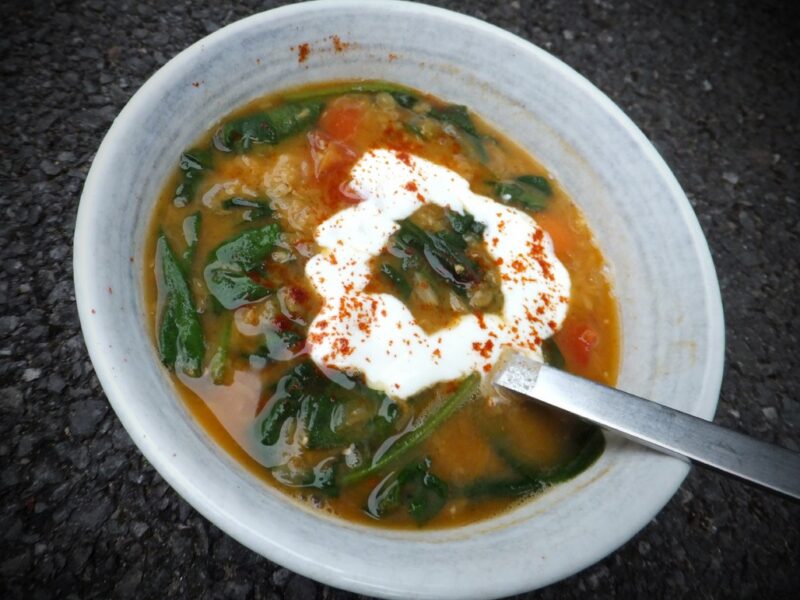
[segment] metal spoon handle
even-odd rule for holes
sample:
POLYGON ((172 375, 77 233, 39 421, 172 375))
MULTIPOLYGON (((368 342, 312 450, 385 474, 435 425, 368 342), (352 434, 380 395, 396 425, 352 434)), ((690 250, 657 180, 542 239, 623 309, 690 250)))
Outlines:
POLYGON ((577 415, 602 427, 617 431, 626 437, 666 453, 705 465, 796 499, 800 499, 800 454, 758 440, 674 409, 570 374, 542 364, 516 353, 509 353, 503 363, 495 371, 492 382, 499 392, 508 391, 541 401, 577 415))

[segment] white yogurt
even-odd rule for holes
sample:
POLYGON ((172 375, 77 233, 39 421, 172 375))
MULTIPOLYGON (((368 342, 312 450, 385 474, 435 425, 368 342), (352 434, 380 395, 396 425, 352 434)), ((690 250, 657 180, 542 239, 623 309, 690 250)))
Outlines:
POLYGON ((467 181, 454 172, 413 155, 386 150, 374 150, 365 154, 351 170, 351 187, 363 201, 332 216, 317 228, 315 238, 322 250, 307 262, 306 274, 321 297, 324 305, 309 327, 310 358, 319 366, 362 372, 369 386, 398 398, 407 398, 438 382, 460 379, 472 372, 489 373, 504 347, 513 347, 541 360, 541 343, 559 328, 567 312, 570 289, 569 275, 555 255, 549 236, 524 212, 471 192, 467 181), (429 335, 416 322, 408 308, 395 296, 362 292, 370 280, 370 260, 386 246, 390 236, 400 227, 396 222, 408 217, 428 202, 462 213, 469 212, 484 226, 483 240, 499 271, 504 299, 502 314, 463 315, 446 328, 429 335))

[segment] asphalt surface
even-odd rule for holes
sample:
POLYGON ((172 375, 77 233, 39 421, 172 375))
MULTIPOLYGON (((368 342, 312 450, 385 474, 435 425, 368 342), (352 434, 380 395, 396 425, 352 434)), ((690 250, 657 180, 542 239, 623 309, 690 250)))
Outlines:
MULTIPOLYGON (((85 351, 74 304, 71 267, 72 234, 81 187, 97 146, 115 115, 145 79, 178 51, 223 25, 273 5, 269 2, 116 1, 44 2, 32 1, 0 4, 0 404, 0 598, 348 598, 353 596, 300 577, 246 550, 199 515, 168 486, 138 452, 108 406, 85 351)), ((788 2, 612 2, 596 0, 573 5, 562 2, 444 2, 440 4, 487 20, 540 45, 583 73, 623 108, 655 144, 686 190, 709 242, 721 285, 727 328, 726 372, 717 417, 719 423, 795 450, 800 449, 799 242, 798 116, 800 15, 788 2)), ((524 598, 631 597, 788 597, 800 591, 800 505, 695 468, 668 506, 625 547, 580 574, 524 598)))

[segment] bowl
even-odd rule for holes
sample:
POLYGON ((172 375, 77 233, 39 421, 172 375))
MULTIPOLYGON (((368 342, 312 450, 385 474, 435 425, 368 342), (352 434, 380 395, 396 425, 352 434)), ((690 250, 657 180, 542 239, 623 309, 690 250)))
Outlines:
POLYGON ((705 240, 684 193, 659 154, 623 112, 582 76, 538 47, 484 22, 444 10, 413 3, 341 1, 299 4, 258 14, 213 33, 175 57, 142 86, 115 120, 95 157, 81 199, 75 234, 74 263, 76 295, 85 340, 99 379, 117 415, 141 451, 175 490, 211 521, 247 547, 299 573, 331 585, 370 595, 405 598, 460 598, 504 596, 543 586, 589 566, 626 542, 662 508, 686 476, 689 465, 609 436, 607 451, 592 468, 538 498, 492 519, 456 529, 395 531, 366 527, 313 513, 257 479, 217 446, 188 413, 157 357, 149 332, 143 293, 143 244, 155 199, 182 151, 229 111, 262 94, 309 82, 349 78, 386 79, 411 86, 468 106, 525 147, 548 168, 580 206, 609 263, 621 311, 622 357, 618 387, 704 418, 713 417, 721 382, 724 348, 722 311, 717 280, 705 240))

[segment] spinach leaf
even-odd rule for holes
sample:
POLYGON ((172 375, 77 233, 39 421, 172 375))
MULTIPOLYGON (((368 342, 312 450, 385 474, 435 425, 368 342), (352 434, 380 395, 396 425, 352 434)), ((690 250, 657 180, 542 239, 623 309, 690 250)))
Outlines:
POLYGON ((310 393, 302 397, 298 414, 299 420, 302 424, 305 435, 304 446, 309 449, 331 449, 341 446, 344 442, 343 438, 334 431, 332 425, 332 417, 336 402, 330 395, 310 393))
POLYGON ((501 446, 494 446, 498 453, 520 476, 504 479, 481 479, 461 489, 461 494, 469 498, 490 497, 513 497, 526 495, 540 491, 549 485, 569 480, 585 470, 599 458, 605 447, 605 441, 602 432, 597 426, 589 425, 581 436, 578 452, 559 466, 548 470, 542 470, 527 464, 524 460, 512 454, 509 448, 501 446))
POLYGON ((260 228, 243 232, 224 242, 211 253, 204 270, 204 278, 210 292, 223 307, 230 310, 260 299, 268 295, 269 290, 256 282, 248 276, 248 272, 252 271, 261 265, 280 236, 280 227, 276 224, 270 224, 260 228))
POLYGON ((265 334, 265 342, 252 354, 270 362, 287 361, 292 359, 299 355, 302 351, 305 338, 293 331, 269 330, 265 334))
POLYGON ((364 81, 343 84, 335 86, 330 86, 322 90, 310 90, 292 93, 283 95, 283 99, 288 102, 301 102, 310 100, 355 93, 370 94, 384 92, 391 94, 397 103, 406 108, 413 106, 418 100, 417 96, 410 90, 402 86, 381 81, 364 81))
POLYGON ((282 399, 272 405, 261 424, 261 442, 263 445, 270 446, 274 445, 278 442, 283 425, 286 420, 296 414, 298 409, 298 403, 293 399, 282 399))
POLYGON ((423 140, 427 139, 422 130, 420 126, 411 122, 403 122, 403 128, 410 133, 418 137, 423 140))
POLYGON ((380 266, 380 271, 394 286, 397 291, 403 299, 407 299, 411 293, 411 287, 403 275, 388 263, 385 263, 380 266))
POLYGON ((462 381, 454 393, 446 399, 442 403, 427 414, 426 418, 419 423, 413 430, 394 443, 394 445, 369 466, 353 470, 343 476, 341 482, 343 486, 354 484, 366 478, 381 472, 403 457, 409 452, 416 448, 426 440, 448 419, 473 397, 480 381, 480 374, 473 373, 462 381))
POLYGON ((542 350, 544 362, 549 365, 559 369, 564 369, 565 365, 565 359, 558 346, 552 338, 547 338, 542 344, 542 350))
POLYGON ((283 424, 287 419, 296 415, 299 408, 298 400, 306 387, 316 380, 317 375, 315 367, 308 361, 304 361, 295 366, 280 378, 272 390, 272 394, 267 404, 267 410, 264 418, 261 423, 261 443, 267 446, 272 446, 278 442, 283 424))
POLYGON ((182 228, 184 239, 187 245, 182 257, 187 273, 190 269, 195 255, 197 245, 199 238, 202 216, 201 212, 198 211, 185 218, 182 223, 182 228))
POLYGON ((511 479, 480 479, 461 489, 461 495, 473 499, 495 497, 503 497, 507 498, 512 497, 521 497, 536 493, 544 489, 547 485, 544 481, 537 479, 524 479, 515 478, 511 479))
POLYGON ((338 496, 339 490, 337 483, 337 476, 338 468, 341 463, 341 459, 337 457, 328 457, 319 462, 314 468, 314 481, 311 485, 320 490, 329 496, 338 496))
POLYGON ((275 145, 292 136, 305 130, 314 124, 319 118, 325 105, 321 102, 315 101, 308 101, 283 104, 265 111, 232 120, 224 124, 221 131, 221 141, 227 147, 239 152, 248 152, 254 144, 262 144, 275 145))
POLYGON ((605 449, 605 440, 602 431, 599 427, 592 425, 587 425, 579 443, 580 448, 574 456, 558 467, 547 471, 543 476, 544 480, 550 484, 562 482, 571 479, 588 468, 598 459, 605 449))
POLYGON ((433 108, 427 115, 443 123, 451 125, 462 132, 471 143, 480 161, 485 163, 488 159, 488 155, 483 140, 469 114, 467 107, 462 105, 450 105, 443 108, 433 108))
POLYGON ((243 219, 249 222, 269 218, 273 213, 273 211, 265 200, 250 199, 239 197, 234 197, 222 201, 222 208, 229 211, 239 209, 243 209, 243 219))
POLYGON ((385 439, 398 415, 397 405, 381 392, 372 390, 359 381, 342 373, 336 384, 320 373, 312 363, 307 361, 297 365, 279 380, 267 405, 269 409, 261 425, 262 444, 273 445, 278 441, 283 424, 289 418, 296 416, 298 427, 305 434, 303 445, 310 449, 330 449, 356 442, 370 443, 385 439))
POLYGON ((209 363, 209 371, 215 384, 219 385, 225 382, 227 371, 228 358, 233 317, 231 313, 227 313, 224 318, 221 330, 219 343, 217 348, 209 363))
POLYGON ((270 467, 270 471, 277 481, 288 487, 308 487, 313 485, 316 479, 313 469, 304 467, 306 465, 298 465, 291 462, 270 467))
POLYGON ((493 187, 494 195, 504 203, 514 203, 532 211, 537 211, 545 209, 553 192, 549 182, 546 178, 540 176, 524 175, 511 180, 489 182, 493 187))
POLYGON ((408 513, 420 524, 429 520, 439 513, 446 503, 448 498, 448 487, 446 483, 431 472, 431 458, 427 458, 410 464, 397 473, 392 474, 386 478, 372 491, 368 500, 367 512, 377 518, 382 518, 404 505, 408 513))
MULTIPOLYGON (((399 89, 398 90, 390 91, 389 92, 397 103, 400 106, 407 109, 412 109, 420 99, 416 95, 410 92, 399 89)), ((420 131, 420 137, 423 137, 420 131)))
POLYGON ((211 169, 213 163, 211 149, 204 149, 197 148, 186 151, 182 154, 179 165, 181 173, 181 179, 175 191, 175 195, 173 201, 176 206, 182 207, 192 202, 195 198, 200 184, 207 170, 211 169))
POLYGON ((472 136, 479 136, 478 132, 469 114, 467 107, 463 105, 450 105, 443 108, 434 108, 429 112, 429 116, 442 122, 451 124, 466 133, 472 136))
POLYGON ((358 380, 350 379, 354 386, 348 389, 341 387, 332 391, 337 401, 331 420, 331 428, 347 442, 358 443, 359 453, 362 459, 372 454, 373 446, 379 445, 393 433, 395 425, 400 415, 400 410, 397 404, 384 393, 370 388, 358 380))
POLYGON ((446 216, 453 230, 462 236, 472 234, 479 237, 485 229, 485 225, 475 220, 474 216, 468 212, 462 213, 450 209, 446 209, 446 216))
POLYGON ((536 188, 548 196, 551 196, 553 192, 549 181, 544 176, 528 175, 523 175, 516 178, 517 182, 536 188))
POLYGON ((390 237, 390 241, 387 249, 389 254, 401 259, 401 268, 403 272, 416 271, 421 267, 419 256, 413 247, 402 238, 398 232, 390 237))
POLYGON ((431 233, 422 229, 407 218, 399 222, 400 228, 396 234, 402 244, 422 252, 428 264, 435 273, 442 278, 456 291, 463 294, 470 285, 480 280, 480 273, 478 265, 465 253, 466 243, 462 237, 446 230, 431 233))
POLYGON ((202 362, 205 351, 205 344, 202 330, 191 292, 181 267, 163 233, 157 240, 156 261, 156 276, 159 299, 158 332, 158 344, 160 356, 163 364, 173 371, 177 370, 193 377, 199 376, 202 371, 202 362))
POLYGON ((297 461, 288 460, 279 446, 289 436, 308 450, 329 450, 355 444, 354 449, 362 460, 371 455, 371 446, 381 443, 388 437, 399 412, 397 405, 384 394, 370 389, 360 381, 351 378, 343 373, 333 381, 324 376, 309 360, 292 367, 278 382, 268 402, 266 413, 260 424, 261 443, 268 447, 276 447, 278 460, 271 470, 274 476, 284 484, 297 487, 313 487, 331 496, 338 494, 338 473, 344 461, 341 455, 327 458, 312 468, 297 461))
POLYGON ((328 496, 337 496, 339 491, 336 482, 337 468, 341 462, 338 457, 327 457, 314 466, 290 463, 276 466, 270 469, 273 476, 281 483, 289 487, 305 487, 315 488, 328 496))

